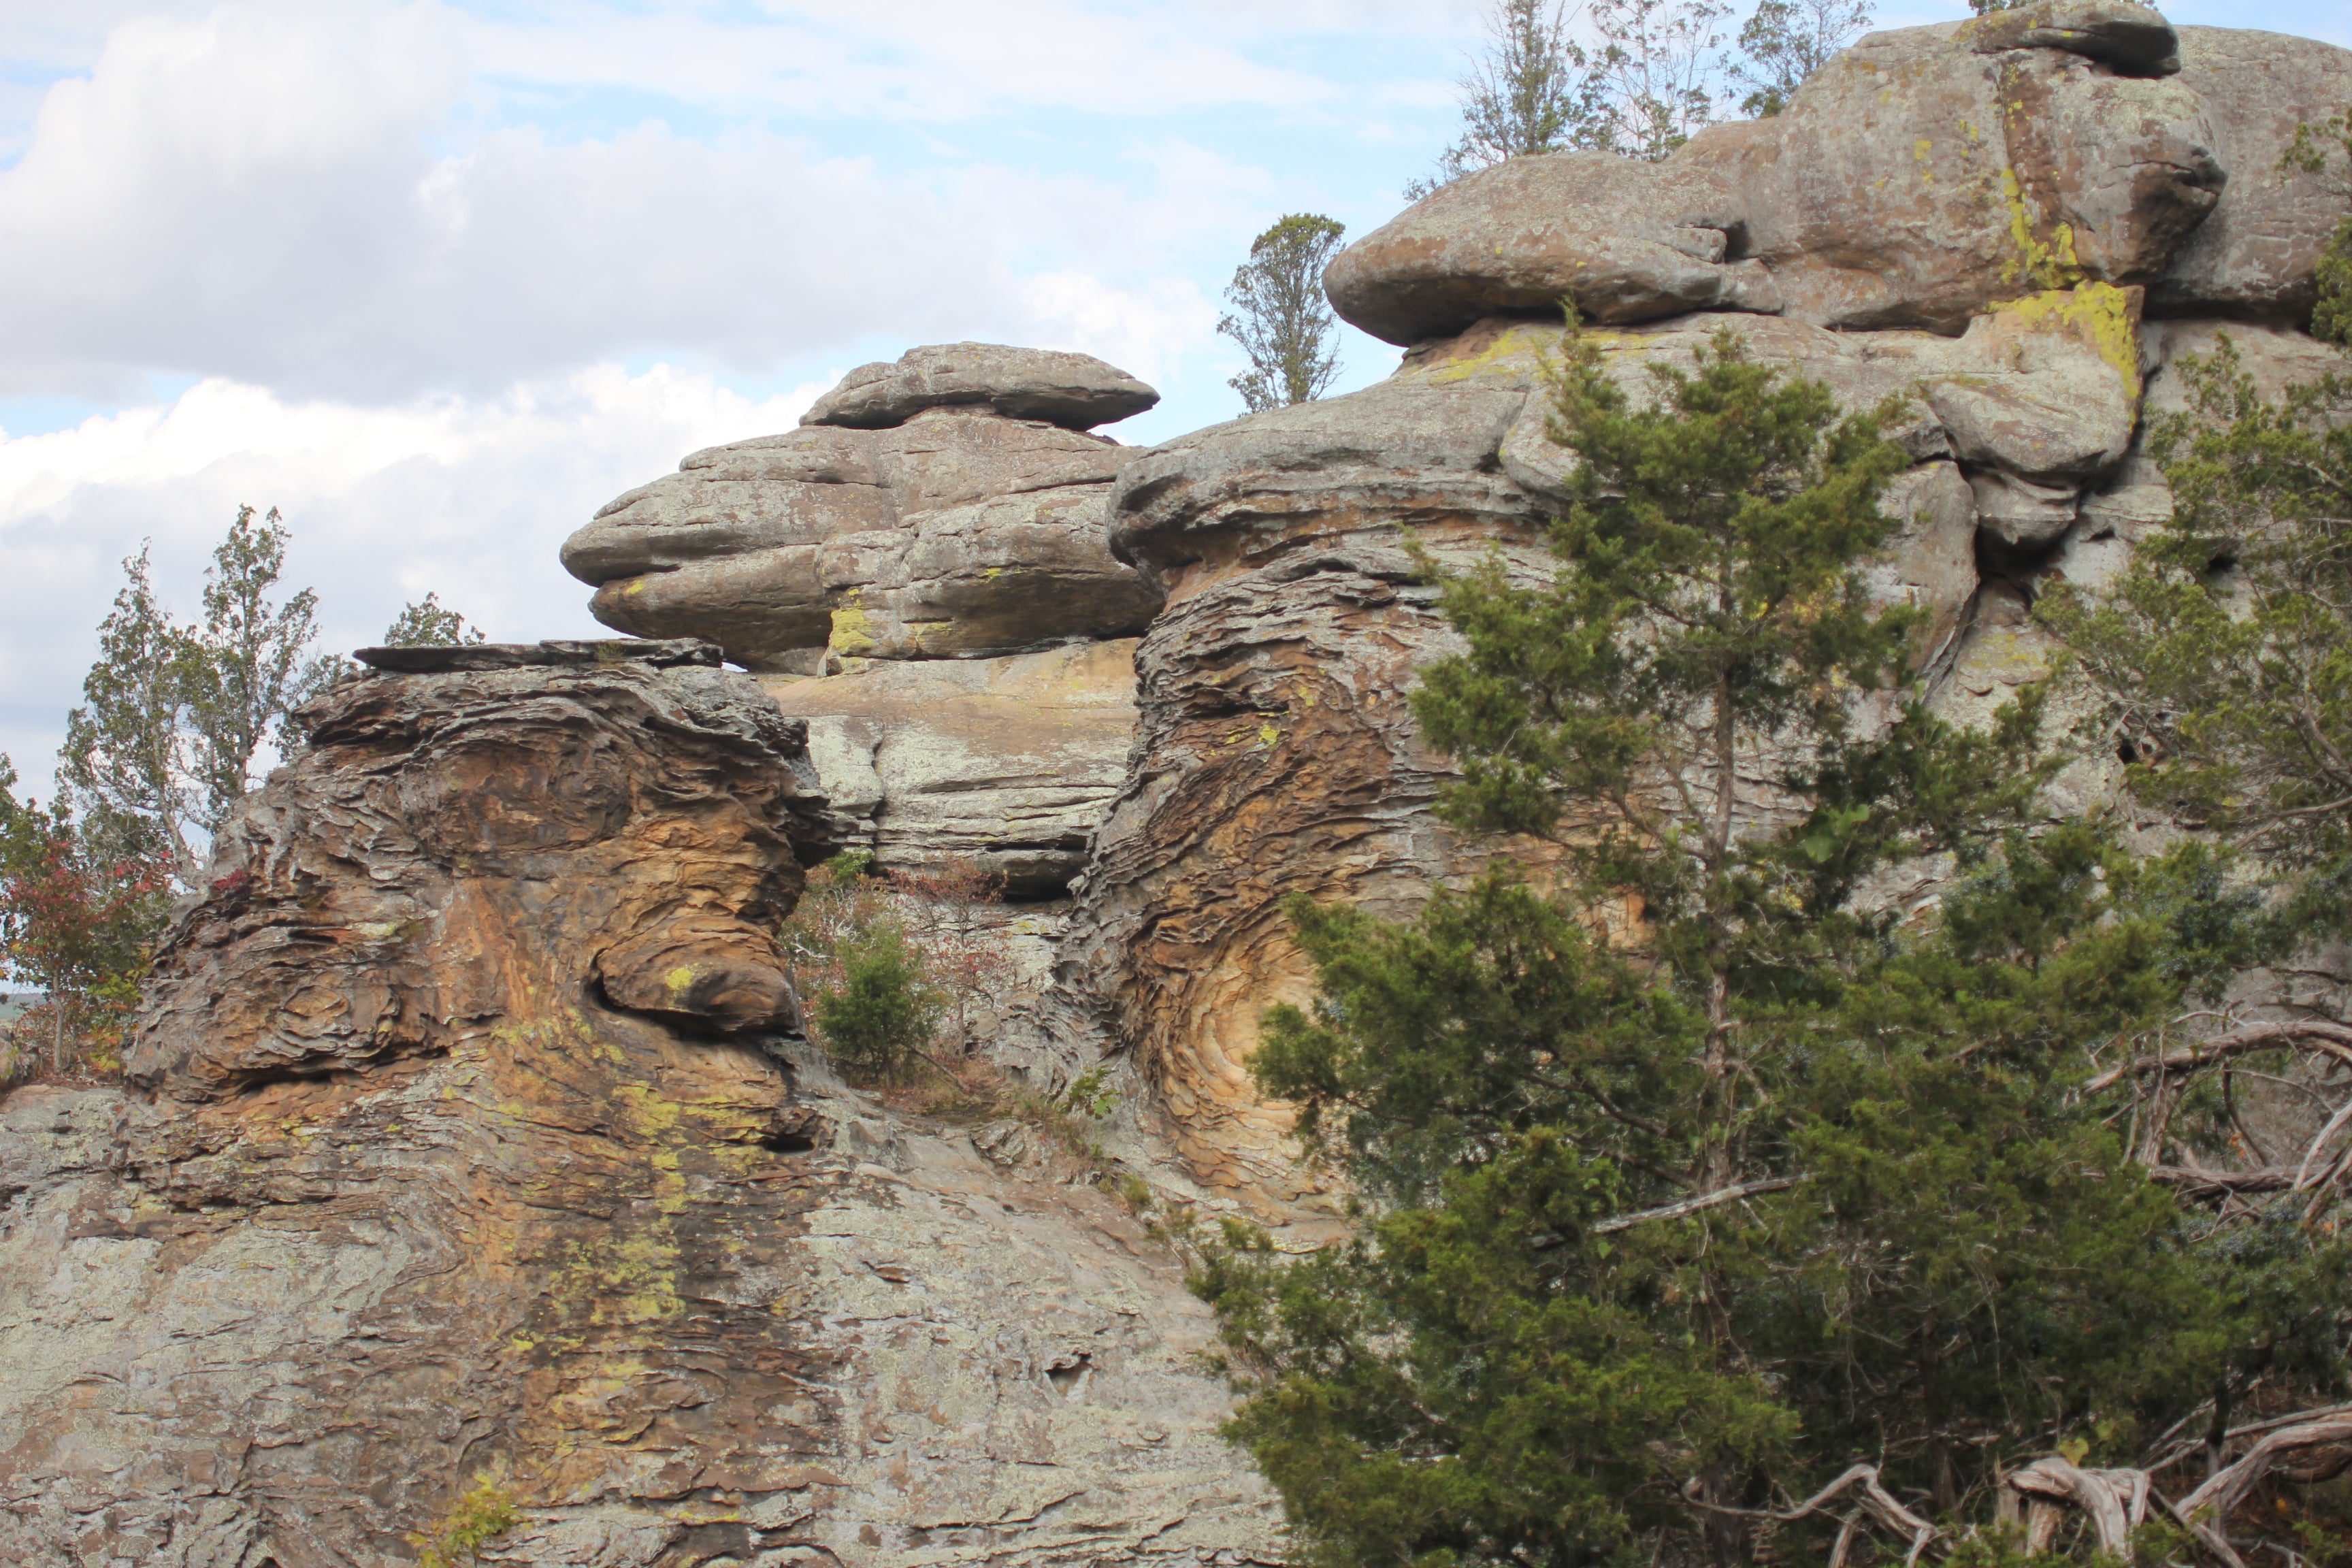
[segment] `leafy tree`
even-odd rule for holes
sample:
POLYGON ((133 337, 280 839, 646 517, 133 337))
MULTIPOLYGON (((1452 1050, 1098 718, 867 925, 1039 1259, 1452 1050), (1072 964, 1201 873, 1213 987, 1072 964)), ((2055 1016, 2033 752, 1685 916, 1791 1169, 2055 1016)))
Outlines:
POLYGON ((1715 118, 1720 79, 1721 23, 1732 14, 1729 5, 1712 0, 1591 0, 1590 16, 1601 46, 1591 57, 1588 94, 1595 108, 1585 143, 1649 162, 1662 161, 1715 118))
POLYGON ((468 624, 461 613, 438 605, 436 595, 429 591, 423 601, 407 604, 386 629, 383 641, 385 647, 455 647, 481 645, 488 640, 485 633, 468 624))
POLYGON ((1802 84, 1850 42, 1868 30, 1874 14, 1871 0, 1761 0, 1737 38, 1743 58, 1730 66, 1729 77, 1736 85, 1748 89, 1740 105, 1743 114, 1767 117, 1780 112, 1802 84))
POLYGON ((1326 393, 1338 374, 1337 324, 1322 290, 1322 273, 1339 247, 1345 226, 1318 215, 1295 214, 1284 216, 1253 241, 1250 260, 1237 269, 1226 295, 1236 310, 1221 320, 1218 331, 1242 345, 1252 368, 1230 382, 1253 414, 1312 400, 1326 393))
POLYGON ((198 818, 207 834, 217 832, 254 784, 255 763, 266 746, 285 749, 293 739, 288 715, 316 690, 320 677, 307 656, 316 635, 316 593, 304 587, 277 604, 270 598, 282 573, 289 533, 274 507, 257 526, 252 507, 242 505, 205 573, 201 621, 185 634, 186 707, 203 806, 198 818))
POLYGON ((44 809, 37 802, 15 798, 16 770, 0 755, 0 960, 12 978, 42 988, 51 1069, 66 1071, 69 1041, 79 1042, 87 1059, 100 1067, 132 1003, 170 904, 168 867, 85 831, 59 803, 44 809))
POLYGON ((187 635, 169 616, 152 586, 149 546, 123 563, 126 581, 99 629, 100 654, 84 680, 85 705, 69 712, 62 753, 59 786, 88 817, 106 820, 150 837, 184 883, 193 883, 197 863, 192 846, 202 807, 187 716, 191 660, 187 635))
POLYGON ((1405 199, 1417 201, 1464 175, 1515 157, 1584 145, 1594 110, 1588 54, 1568 35, 1569 17, 1562 0, 1499 0, 1488 17, 1489 47, 1460 83, 1464 125, 1460 139, 1441 154, 1435 177, 1411 183, 1405 199))
POLYGON ((147 547, 123 563, 127 580, 100 629, 100 656, 84 680, 85 703, 69 713, 60 770, 60 784, 87 822, 117 837, 143 837, 170 862, 181 885, 192 887, 199 873, 198 846, 221 826, 252 785, 257 760, 268 746, 287 744, 286 716, 327 679, 328 665, 304 658, 315 634, 316 595, 307 588, 273 603, 289 535, 275 510, 256 523, 252 507, 241 507, 206 571, 200 620, 189 625, 175 620, 153 590, 147 547))
POLYGON ((1413 711, 1463 772, 1439 809, 1463 830, 1506 835, 1546 868, 1541 887, 1500 866, 1397 927, 1346 909, 1291 910, 1321 980, 1315 1011, 1275 1008, 1252 1068, 1264 1090, 1295 1103, 1308 1151, 1346 1169, 1367 1205, 1356 1240, 1291 1266, 1237 1227, 1199 1274, 1244 1399, 1231 1427, 1282 1492, 1318 1563, 1549 1564, 1748 1559, 1754 1530, 1827 1535, 1836 1518, 1797 1502, 1825 1483, 1883 1488, 1853 1521, 1936 1534, 1898 1496, 1955 1519, 2020 1463, 2065 1440, 2105 1460, 2131 1456, 2284 1336, 2305 1391, 2341 1377, 2340 1247, 2304 1242, 2260 1289, 2246 1288, 2213 1232, 2147 1166, 2092 1088, 2102 1050, 2162 1031, 2190 991, 2223 979, 2243 943, 2194 853, 2141 867, 2095 822, 2028 832, 2046 778, 2034 691, 1979 733, 1936 721, 1911 683, 1917 618, 1872 605, 1859 574, 1893 530, 1876 498, 1905 460, 1877 436, 1886 411, 1839 419, 1828 390, 1755 363, 1727 329, 1687 372, 1655 364, 1645 407, 1605 376, 1596 347, 1573 337, 1553 379, 1551 436, 1577 456, 1549 584, 1515 583, 1499 562, 1442 582, 1442 604, 1467 649, 1426 669, 1413 711), (1940 881, 1941 899, 1912 907, 1889 893, 1909 877, 1940 881))

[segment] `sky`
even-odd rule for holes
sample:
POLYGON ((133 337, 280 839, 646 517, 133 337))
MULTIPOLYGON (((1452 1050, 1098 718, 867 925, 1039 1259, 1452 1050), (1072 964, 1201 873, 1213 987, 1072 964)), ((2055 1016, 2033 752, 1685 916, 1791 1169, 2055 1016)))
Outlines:
MULTIPOLYGON (((500 640, 601 635, 556 550, 604 501, 704 446, 784 429, 847 369, 923 343, 973 339, 1094 353, 1160 387, 1162 405, 1108 432, 1145 444, 1235 416, 1238 352, 1215 333, 1223 289, 1254 235, 1286 212, 1325 212, 1360 236, 1392 216, 1456 129, 1456 81, 1481 40, 1482 0, 0 0, 0 575, 13 597, 0 626, 0 745, 39 795, 126 558, 152 540, 156 583, 176 609, 195 607, 205 558, 240 504, 279 509, 293 535, 288 581, 319 591, 326 647, 373 643, 403 605, 431 591, 500 640)), ((2352 44, 2352 10, 2338 0, 2179 1, 2176 22, 2261 26, 2352 44)), ((1385 376, 1397 353, 1349 331, 1340 390, 1385 376)), ((1962 16, 1964 0, 1879 0, 1882 26, 1962 16)))

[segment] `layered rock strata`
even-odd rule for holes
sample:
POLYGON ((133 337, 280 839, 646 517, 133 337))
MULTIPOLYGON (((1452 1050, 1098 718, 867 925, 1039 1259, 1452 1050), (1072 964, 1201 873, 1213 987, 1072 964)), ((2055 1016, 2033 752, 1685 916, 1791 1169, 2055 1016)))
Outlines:
POLYGON ((1016 899, 1056 898, 1082 864, 1087 838, 1119 783, 1133 720, 1132 643, 1160 603, 1160 595, 1106 549, 1103 505, 1116 475, 1137 453, 1087 430, 1150 407, 1158 395, 1135 378, 1086 355, 969 343, 914 349, 898 362, 856 369, 811 409, 799 430, 689 455, 677 474, 616 498, 565 545, 565 565, 599 588, 591 607, 606 624, 645 636, 707 636, 766 680, 784 711, 807 720, 824 787, 843 810, 844 844, 870 849, 886 868, 927 872, 961 860, 996 876, 1016 899))
POLYGON ((310 740, 225 833, 210 889, 175 919, 127 1058, 127 1090, 22 1089, 0 1105, 0 1560, 30 1567, 317 1568, 400 1564, 479 1476, 512 1496, 522 1521, 484 1552, 495 1563, 661 1568, 691 1563, 1240 1562, 1273 1536, 1265 1494, 1212 1434, 1224 1398, 1186 1363, 1205 1328, 1175 1268, 1111 1203, 1017 1155, 1018 1138, 917 1131, 843 1088, 799 1047, 770 925, 793 904, 817 811, 799 727, 707 649, 574 647, 453 652, 436 668, 350 679, 299 715, 310 740))
MULTIPOLYGON (((1334 307, 1366 330, 1413 347, 1393 377, 1360 393, 1237 421, 1155 447, 1121 472, 1110 501, 1111 546, 1170 595, 1137 652, 1142 716, 1128 784, 1099 833, 1051 992, 1012 1051, 1050 1081, 1108 1051, 1131 1064, 1202 1192, 1311 1237, 1334 1205, 1295 1164, 1284 1108, 1257 1100, 1244 1068, 1266 1005, 1306 997, 1310 980, 1278 906, 1293 891, 1399 914, 1499 847, 1455 843, 1428 814, 1448 771, 1420 742, 1405 706, 1415 668, 1451 647, 1408 545, 1446 563, 1499 549, 1514 571, 1548 572, 1540 529, 1570 458, 1547 439, 1540 369, 1563 292, 1583 303, 1610 374, 1638 400, 1656 395, 1651 363, 1684 366, 1727 326, 1756 358, 1827 384, 1848 410, 1906 400, 1889 431, 1915 460, 1886 498, 1906 529, 1872 577, 1880 595, 1928 611, 1919 657, 1942 710, 1976 721, 2048 668, 2052 648, 2029 606, 2050 573, 2094 585, 2113 579, 2138 532, 2168 516, 2170 498, 2145 449, 2145 410, 2179 405, 2179 356, 2213 346, 2227 317, 2271 316, 2234 331, 2265 385, 2344 362, 2295 329, 2326 235, 2317 183, 2274 172, 2292 122, 2334 113, 2352 83, 2352 54, 2302 39, 2169 26, 2140 6, 2082 0, 1961 25, 1874 36, 1822 71, 1781 117, 1710 132, 1659 167, 1563 153, 1514 161, 1443 190, 1339 258, 1327 278, 1334 307), (2147 322, 2151 298, 2174 319, 2147 322)), ((2084 810, 2114 783, 2092 759, 2060 779, 2052 809, 2084 810)))

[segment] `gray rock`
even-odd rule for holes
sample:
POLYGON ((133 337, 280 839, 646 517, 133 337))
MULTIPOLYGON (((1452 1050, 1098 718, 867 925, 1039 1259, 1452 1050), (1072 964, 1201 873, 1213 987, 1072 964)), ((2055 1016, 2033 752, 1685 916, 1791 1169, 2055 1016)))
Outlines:
POLYGON ((929 872, 960 859, 1001 879, 1006 893, 1022 900, 1060 894, 1084 864, 1087 843, 1121 785, 1136 719, 1132 638, 993 658, 871 663, 852 673, 797 680, 771 677, 763 683, 782 711, 805 721, 819 786, 846 821, 845 842, 871 850, 884 870, 929 872))
POLYGON ((1106 438, 972 406, 926 406, 891 427, 866 431, 819 425, 691 454, 676 473, 617 497, 565 543, 565 567, 597 588, 591 610, 608 626, 647 637, 694 637, 719 643, 729 659, 758 671, 814 674, 866 658, 991 658, 1069 642, 1135 636, 1159 604, 1159 595, 1105 550, 1101 505, 1110 480, 1136 452, 1106 438))
POLYGON ((803 416, 803 425, 877 429, 898 426, 925 409, 944 406, 978 406, 1012 418, 1045 421, 1074 430, 1085 430, 1142 412, 1158 404, 1158 393, 1144 383, 1094 357, 1079 353, 965 342, 912 349, 893 363, 877 363, 856 368, 803 416))
POLYGON ((2315 298, 2315 260, 2345 214, 2343 196, 2315 177, 2278 166, 2298 124, 2317 122, 2352 104, 2352 50, 2313 39, 2252 30, 2188 27, 2181 29, 2181 82, 2198 94, 2216 152, 2231 175, 2210 216, 2186 238, 2150 290, 2150 310, 2158 315, 2215 314, 2305 321, 2315 298))
POLYGON ((1957 334, 1986 305, 2084 279, 2120 285, 2153 282, 2182 240, 2214 206, 2225 176, 2198 94, 2180 78, 2126 77, 2070 47, 2010 47, 1980 55, 1981 24, 1964 23, 1872 34, 1817 72, 1781 115, 1696 136, 1675 159, 1716 171, 1737 191, 1747 225, 1743 252, 1769 268, 1789 314, 1808 322, 1849 328, 1915 327, 1957 334))
POLYGON ((2124 0, 2041 0, 2037 3, 1988 14, 1963 26, 1969 42, 1979 53, 1991 54, 2012 48, 2052 48, 2074 53, 2137 74, 2171 74, 2181 68, 2175 29, 2158 11, 2124 0))
POLYGON ((659 668, 690 667, 718 668, 722 663, 720 647, 698 638, 659 640, 628 639, 553 640, 531 644, 374 647, 357 649, 353 657, 362 664, 379 671, 407 674, 514 669, 531 668, 581 668, 614 664, 639 664, 659 668))
POLYGON ((1558 318, 1562 299, 1572 297, 1585 319, 1613 324, 1715 308, 1776 311, 1781 302, 1769 275, 1756 262, 1726 262, 1727 236, 1742 227, 1740 205, 1728 184, 1707 171, 1683 165, 1652 165, 1609 153, 1559 153, 1514 159, 1449 184, 1344 251, 1328 268, 1324 284, 1338 314, 1376 337, 1404 345, 1457 333, 1482 318, 1517 312, 1558 318))

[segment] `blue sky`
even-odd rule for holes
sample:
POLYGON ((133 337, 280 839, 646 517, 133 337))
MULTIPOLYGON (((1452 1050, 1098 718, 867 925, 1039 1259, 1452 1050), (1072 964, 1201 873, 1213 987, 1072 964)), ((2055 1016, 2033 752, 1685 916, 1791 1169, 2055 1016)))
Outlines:
MULTIPOLYGON (((508 639, 593 632, 555 548, 601 502, 699 446, 782 428, 842 371, 920 342, 971 338, 1087 350, 1153 381, 1166 400, 1112 434, 1145 443, 1233 416, 1235 357, 1214 333, 1220 291, 1253 233, 1286 211, 1328 212, 1359 235, 1390 217, 1454 131, 1454 83, 1479 39, 1479 0, 900 0, 887 6, 768 0, 512 0, 488 4, 0 0, 0 560, 14 591, 0 640, 0 743, 38 781, 127 553, 152 536, 167 595, 191 605, 205 552, 240 501, 282 508, 296 533, 295 573, 321 591, 330 640, 352 647, 429 589, 508 639)), ((2229 6, 2173 5, 2176 22, 2259 26, 2352 43, 2352 10, 2336 0, 2229 6)), ((1350 333, 1346 385, 1386 374, 1395 351, 1350 333)), ((1956 17, 1962 0, 1888 0, 1880 26, 1956 17)))

